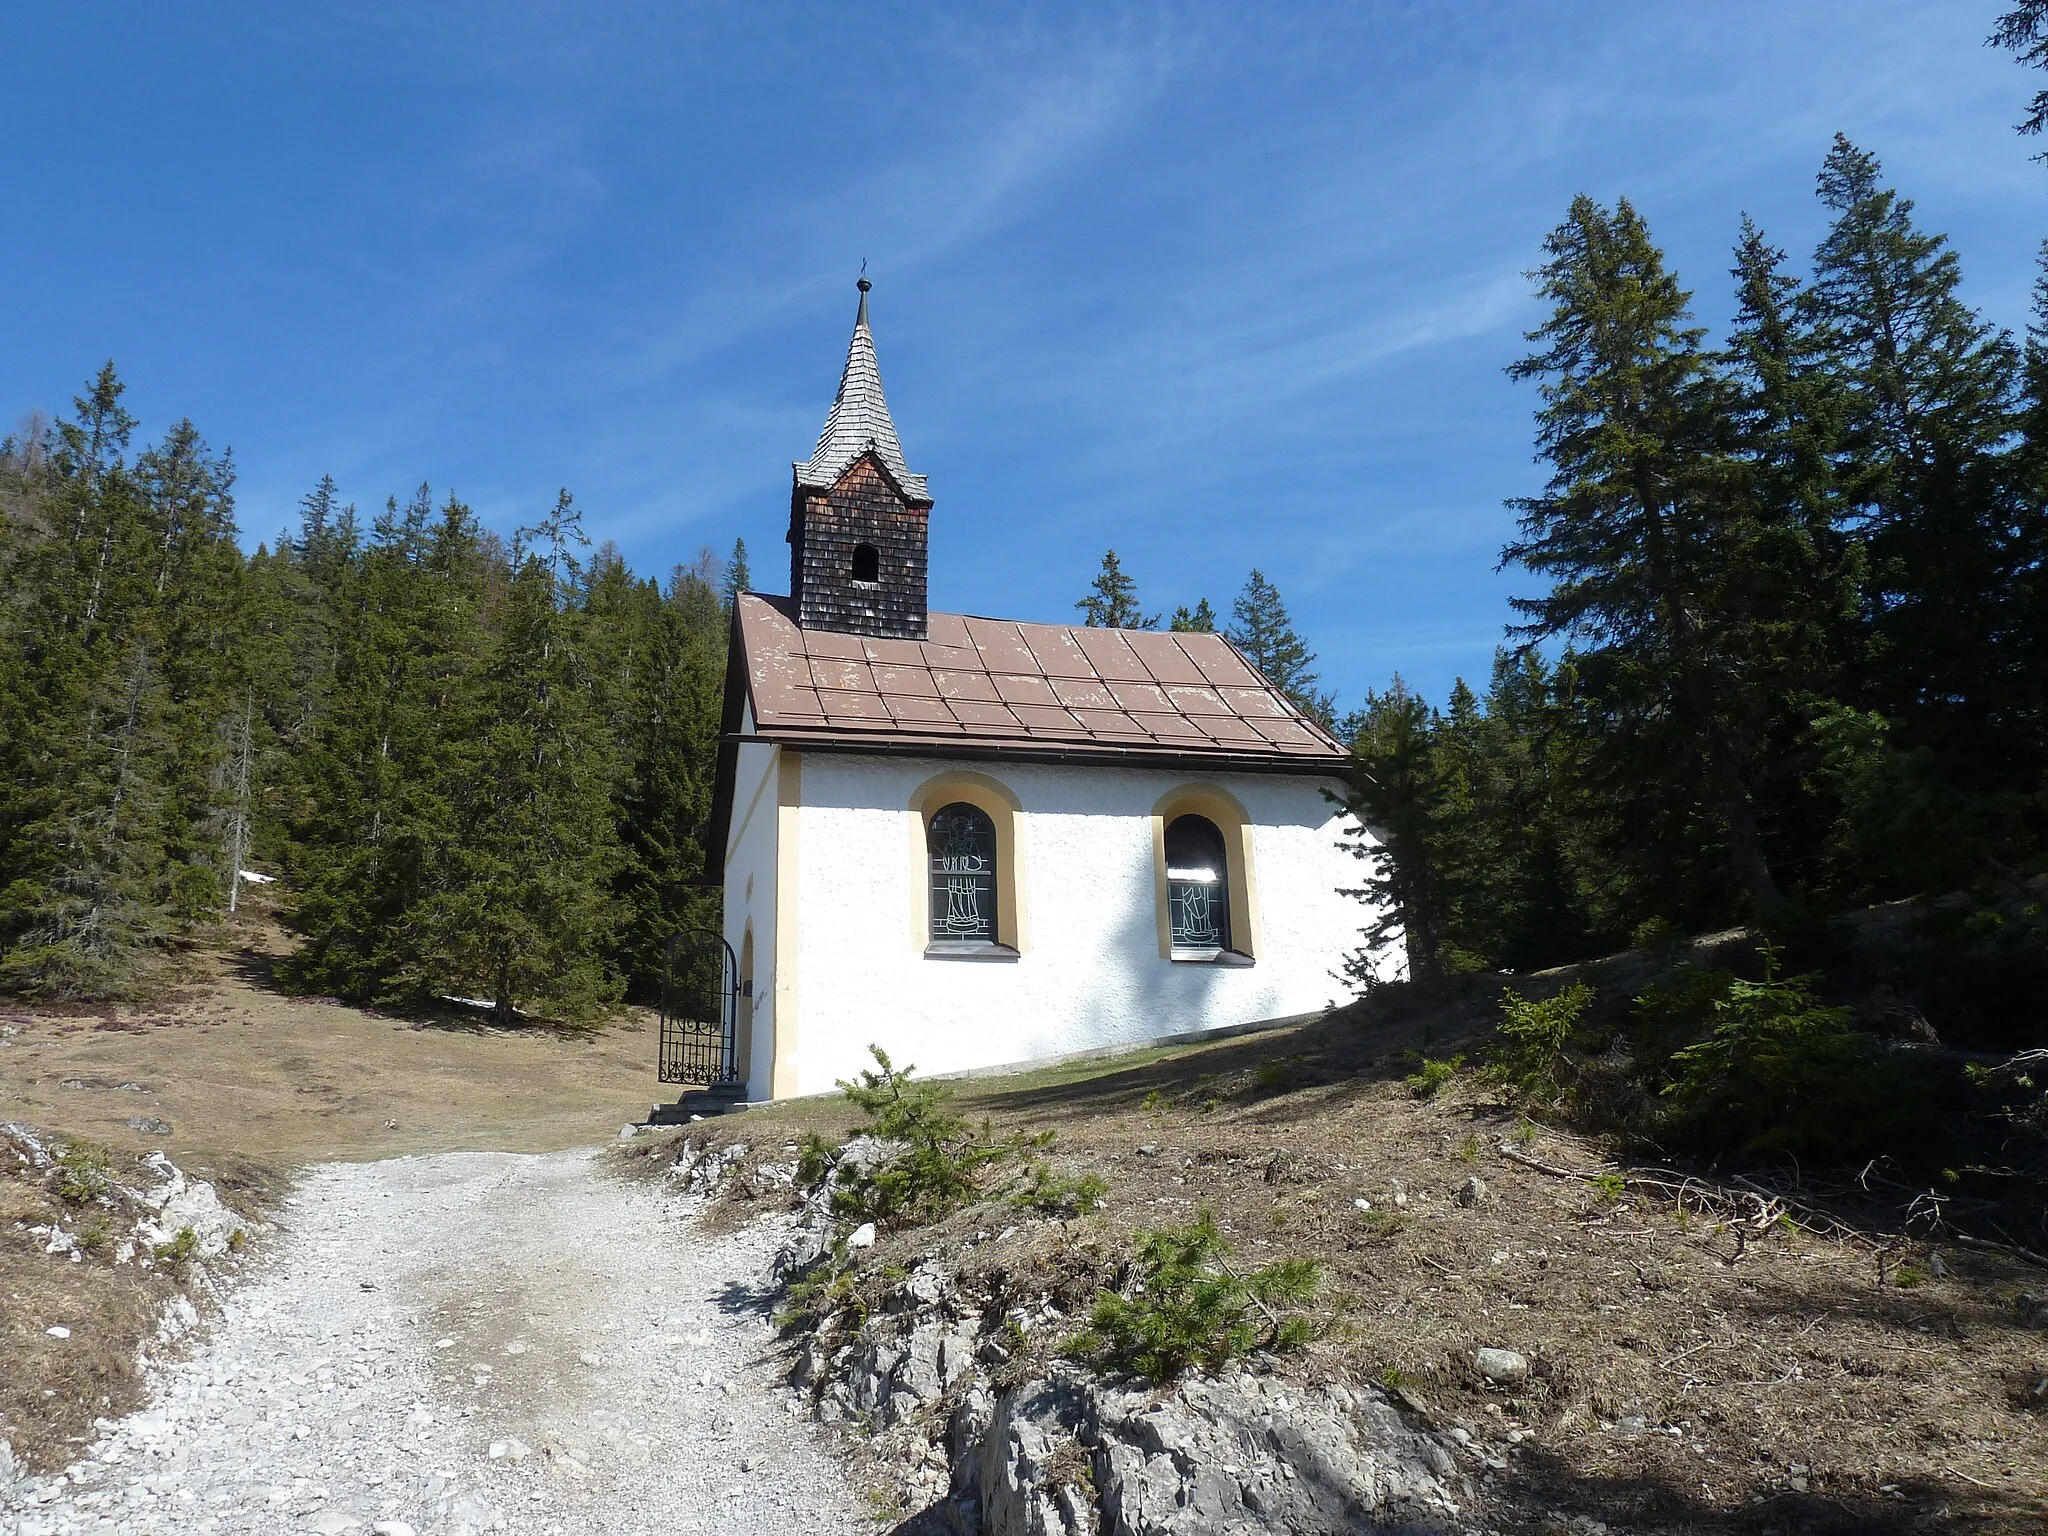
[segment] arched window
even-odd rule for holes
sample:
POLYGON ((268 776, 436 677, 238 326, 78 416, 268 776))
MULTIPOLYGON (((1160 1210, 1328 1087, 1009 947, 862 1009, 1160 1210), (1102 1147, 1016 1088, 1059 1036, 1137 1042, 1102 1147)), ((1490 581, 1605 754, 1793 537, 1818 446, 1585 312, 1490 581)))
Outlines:
POLYGON ((980 807, 960 800, 945 805, 931 815, 927 830, 930 889, 930 943, 935 944, 997 944, 997 838, 993 819, 980 807))
POLYGON ((1174 818, 1165 829, 1165 853, 1172 952, 1177 956, 1212 956, 1230 948, 1229 875, 1224 838, 1215 824, 1203 815, 1185 814, 1174 818))
POLYGON ((852 555, 851 578, 857 582, 873 583, 879 581, 879 555, 875 546, 865 543, 857 544, 852 555))

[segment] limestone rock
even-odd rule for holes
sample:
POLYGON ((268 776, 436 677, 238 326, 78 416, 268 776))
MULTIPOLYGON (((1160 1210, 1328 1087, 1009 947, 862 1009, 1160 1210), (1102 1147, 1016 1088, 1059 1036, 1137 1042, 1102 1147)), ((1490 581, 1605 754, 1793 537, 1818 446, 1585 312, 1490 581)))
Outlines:
POLYGON ((1495 1347, 1481 1347, 1475 1352, 1474 1363, 1478 1374, 1488 1381, 1502 1385, 1513 1385, 1526 1381, 1530 1373, 1530 1360, 1518 1351, 1495 1347))
POLYGON ((145 1244, 157 1245, 175 1242, 180 1232, 189 1228, 194 1234, 194 1255, 202 1260, 213 1260, 227 1251, 239 1233, 246 1233, 247 1223, 221 1203, 212 1183, 188 1181, 183 1172, 159 1151, 143 1161, 161 1177, 161 1183, 142 1197, 153 1213, 137 1224, 136 1237, 145 1244))
POLYGON ((1092 1502, 1072 1487, 1081 1459, 1079 1435, 1090 1418, 1087 1390, 1078 1375, 1064 1371, 1005 1393, 997 1406, 982 1448, 979 1505, 983 1536, 1092 1536, 1100 1529, 1092 1502))
POLYGON ((1176 1536, 1283 1531, 1310 1536, 1392 1528, 1420 1532, 1453 1530, 1455 1463, 1444 1443, 1407 1425, 1379 1393, 1336 1386, 1306 1389, 1240 1370, 1217 1378, 1192 1378, 1167 1395, 1117 1388, 1064 1367, 1050 1378, 1010 1390, 991 1410, 977 1388, 956 1408, 950 1438, 955 1458, 952 1510, 955 1529, 992 1536, 1176 1536), (1100 1503, 1086 1496, 1091 1481, 1100 1503))
POLYGON ((1482 1203, 1488 1196, 1488 1185, 1475 1174, 1468 1177, 1458 1190, 1456 1196, 1458 1204, 1469 1208, 1482 1203))

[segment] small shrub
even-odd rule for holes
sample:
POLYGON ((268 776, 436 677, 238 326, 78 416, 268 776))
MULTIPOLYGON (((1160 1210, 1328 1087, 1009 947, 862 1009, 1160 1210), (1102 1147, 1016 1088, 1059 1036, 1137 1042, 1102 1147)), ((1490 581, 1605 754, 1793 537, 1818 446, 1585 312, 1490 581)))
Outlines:
POLYGON ((189 1277, 197 1254, 197 1233, 189 1226, 180 1229, 170 1242, 154 1245, 150 1254, 154 1265, 181 1282, 189 1277))
POLYGON ((869 1047, 879 1070, 862 1070, 859 1082, 838 1084, 847 1099, 869 1115, 869 1135, 905 1144, 903 1153, 849 1183, 834 1194, 834 1210, 840 1214, 888 1224, 905 1225, 936 1220, 980 1194, 980 1170, 1011 1150, 971 1131, 965 1119, 947 1107, 951 1090, 937 1083, 914 1080, 914 1067, 896 1069, 880 1046, 869 1047))
POLYGON ((95 1219, 80 1226, 76 1234, 76 1241, 81 1251, 96 1255, 105 1249, 110 1240, 110 1230, 104 1221, 95 1219))
POLYGON ((1433 1097, 1452 1081, 1466 1059, 1461 1053, 1446 1060, 1435 1059, 1412 1052, 1411 1057, 1417 1064, 1416 1070, 1404 1078, 1404 1084, 1416 1099, 1428 1099, 1433 1097))
POLYGON ((1626 1181, 1623 1175, 1616 1173, 1603 1173, 1593 1177, 1588 1182, 1596 1198, 1603 1204, 1615 1204, 1626 1194, 1626 1181))
POLYGON ((1923 1088, 1868 1035, 1853 1027, 1850 1009, 1822 1006, 1814 995, 1816 975, 1780 976, 1776 949, 1764 947, 1765 979, 1757 983, 1734 980, 1713 1007, 1713 1027, 1705 1038, 1672 1054, 1671 1081, 1663 1091, 1676 1111, 1681 1132, 1697 1143, 1717 1150, 1786 1153, 1817 1160, 1846 1160, 1907 1144, 1924 1114, 1923 1088))
POLYGON ((1476 1162, 1483 1144, 1476 1133, 1468 1131, 1458 1144, 1457 1152, 1460 1159, 1466 1163, 1476 1162))
POLYGON ((1141 1109, 1151 1113, 1163 1113, 1169 1107, 1167 1098, 1161 1090, 1155 1088, 1147 1091, 1141 1102, 1141 1109))
POLYGON ((845 1239, 841 1237, 818 1263, 785 1285, 783 1305, 773 1318, 778 1328, 787 1333, 816 1326, 836 1312, 848 1311, 848 1325, 856 1329, 866 1320, 867 1306, 857 1287, 857 1278, 845 1239))
POLYGON ((1634 999, 1624 1028, 1637 1074, 1656 1091, 1667 1082, 1667 1068, 1672 1054, 1702 1039, 1713 1026, 1716 1007, 1725 999, 1736 978, 1730 971, 1681 963, 1634 999))
POLYGON ((1105 1291, 1096 1298, 1088 1326, 1068 1347, 1076 1357, 1163 1383, 1197 1364, 1214 1367, 1261 1346, 1276 1349, 1300 1347, 1309 1338, 1309 1322, 1298 1315, 1282 1317, 1278 1308, 1297 1308, 1311 1299, 1321 1282, 1318 1267, 1307 1260, 1287 1260, 1240 1277, 1227 1266, 1228 1249, 1211 1212, 1205 1209, 1191 1225, 1139 1233, 1135 1258, 1139 1277, 1134 1296, 1105 1291), (1265 1318, 1263 1331, 1252 1319, 1265 1318))
POLYGON ((1288 1087, 1292 1078, 1292 1064, 1289 1058, 1269 1058, 1261 1060, 1253 1069, 1252 1082, 1254 1089, 1261 1094, 1270 1094, 1282 1091, 1288 1087))
POLYGON ((1368 1239, 1378 1241, 1390 1240, 1406 1227, 1408 1221, 1405 1217, 1393 1212, 1375 1209, 1359 1212, 1359 1225, 1362 1235, 1368 1239))
POLYGON ((85 1205, 111 1193, 112 1154, 108 1148, 85 1139, 73 1137, 65 1140, 56 1159, 56 1192, 61 1200, 70 1205, 85 1205))
POLYGON ((1071 1219, 1100 1208, 1108 1189, 1106 1182, 1092 1171, 1074 1179, 1062 1178, 1041 1160, 1028 1165, 1024 1187, 1013 1197, 1015 1203, 1045 1215, 1071 1219))
POLYGON ((1596 993, 1586 982, 1576 982, 1542 1002, 1523 997, 1511 987, 1504 989, 1499 1031, 1503 1039, 1495 1064, 1495 1075, 1526 1095, 1549 1102, 1564 1096, 1564 1056, 1596 993))
POLYGON ((798 1188, 805 1192, 815 1190, 828 1176, 833 1165, 835 1148, 815 1131, 805 1132, 801 1142, 795 1172, 795 1181, 798 1188))

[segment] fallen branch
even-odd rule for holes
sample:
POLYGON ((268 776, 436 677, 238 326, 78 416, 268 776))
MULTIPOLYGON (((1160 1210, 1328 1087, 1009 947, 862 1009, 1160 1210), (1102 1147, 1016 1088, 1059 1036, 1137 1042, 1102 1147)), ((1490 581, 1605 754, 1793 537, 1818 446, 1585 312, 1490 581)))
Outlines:
POLYGON ((1453 1279, 1463 1280, 1467 1277, 1459 1272, 1453 1271, 1425 1253, 1418 1252, 1417 1256, 1427 1264, 1453 1279))
MULTIPOLYGON (((1759 1187, 1756 1192, 1739 1195, 1716 1189, 1693 1177, 1671 1170, 1624 1172, 1612 1167, 1590 1171, 1578 1170, 1547 1163, 1502 1142, 1496 1148, 1506 1159, 1553 1177, 1589 1182, 1619 1178, 1625 1188, 1661 1192, 1682 1208, 1691 1203, 1704 1214, 1723 1220, 1739 1231, 1744 1226, 1760 1235, 1782 1214, 1782 1196, 1759 1187), (1744 1214, 1740 1206, 1744 1200, 1756 1202, 1754 1214, 1744 1214)), ((1738 1258, 1743 1239, 1738 1235, 1738 1258)))
POLYGON ((2000 1252, 2012 1256, 2037 1267, 2048 1269, 2048 1257, 2020 1246, 1972 1236, 1952 1229, 1950 1234, 1954 1240, 1965 1247, 2000 1252))
POLYGON ((1514 1162, 1551 1176, 1587 1181, 1611 1175, 1614 1170, 1606 1169, 1587 1172, 1565 1168, 1543 1162, 1503 1142, 1496 1146, 1501 1155, 1514 1162))

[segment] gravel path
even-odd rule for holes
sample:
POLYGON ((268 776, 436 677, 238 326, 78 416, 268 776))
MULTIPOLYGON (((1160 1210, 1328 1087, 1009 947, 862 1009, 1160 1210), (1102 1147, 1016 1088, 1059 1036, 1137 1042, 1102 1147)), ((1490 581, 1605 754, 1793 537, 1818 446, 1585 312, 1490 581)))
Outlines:
POLYGON ((164 1371, 151 1408, 117 1423, 65 1479, 37 1479, 0 1498, 0 1530, 30 1536, 75 1532, 356 1532, 363 1536, 456 1536, 481 1531, 587 1536, 698 1532, 783 1536, 872 1530, 858 1499, 768 1357, 772 1334, 756 1291, 778 1233, 760 1225, 725 1238, 703 1236, 683 1199, 607 1175, 587 1151, 537 1156, 472 1152, 315 1168, 303 1182, 263 1268, 238 1287, 195 1358, 164 1371))

